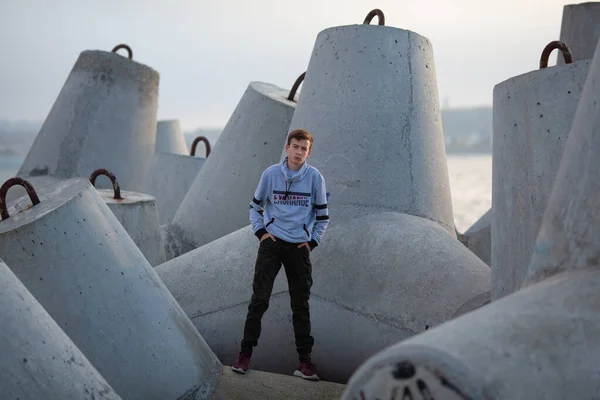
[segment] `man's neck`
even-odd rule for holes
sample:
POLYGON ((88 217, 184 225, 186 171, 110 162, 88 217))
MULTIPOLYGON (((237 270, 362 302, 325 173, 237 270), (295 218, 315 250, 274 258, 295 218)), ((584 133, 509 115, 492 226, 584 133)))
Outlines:
POLYGON ((296 167, 290 163, 289 158, 287 161, 287 166, 289 170, 294 171, 299 171, 299 169, 303 166, 301 165, 297 167, 296 167))

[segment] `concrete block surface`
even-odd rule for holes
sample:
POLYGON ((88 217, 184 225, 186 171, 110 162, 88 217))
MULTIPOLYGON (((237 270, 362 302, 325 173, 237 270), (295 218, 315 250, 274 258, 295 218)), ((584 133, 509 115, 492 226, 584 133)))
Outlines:
POLYGON ((0 359, 0 392, 3 399, 35 400, 39 399, 56 400, 72 399, 121 400, 119 396, 31 294, 8 267, 0 259, 0 315, 3 325, 0 335, 0 348, 2 352, 0 359))
POLYGON ((185 395, 193 395, 195 399, 209 399, 218 381, 221 364, 162 282, 144 256, 88 179, 73 178, 43 187, 36 192, 40 202, 34 206, 28 197, 8 208, 9 217, 0 222, 0 253, 15 274, 115 390, 124 398, 151 400, 178 399, 185 395))
POLYGON ((296 110, 289 129, 306 129, 315 137, 314 148, 308 162, 319 169, 325 178, 330 197, 331 226, 365 215, 389 211, 408 214, 432 220, 454 234, 454 222, 442 127, 432 42, 417 33, 392 27, 375 25, 335 26, 319 32, 315 42, 296 110))
POLYGON ((244 375, 233 372, 229 366, 224 366, 222 376, 214 396, 211 400, 279 400, 283 399, 290 400, 335 400, 339 399, 344 389, 343 385, 324 381, 310 382, 296 377, 269 373, 251 369, 244 375))
POLYGON ((121 185, 125 190, 140 191, 143 178, 154 152, 157 120, 159 74, 152 68, 112 52, 86 50, 81 53, 75 63, 21 166, 17 175, 23 177, 43 175, 51 175, 62 178, 86 177, 93 171, 102 168, 108 169, 119 177, 121 185))
POLYGON ((281 149, 287 137, 287 133, 296 103, 287 99, 289 92, 274 85, 261 82, 251 82, 247 88, 210 154, 181 203, 174 216, 167 240, 167 258, 169 259, 185 253, 239 229, 249 224, 248 208, 261 175, 266 168, 279 162, 281 149))
POLYGON ((496 300, 519 289, 524 279, 535 242, 564 150, 590 65, 590 61, 585 60, 566 65, 544 68, 511 78, 494 86, 494 98, 492 198, 493 217, 491 234, 492 248, 491 262, 492 270, 492 299, 496 300))

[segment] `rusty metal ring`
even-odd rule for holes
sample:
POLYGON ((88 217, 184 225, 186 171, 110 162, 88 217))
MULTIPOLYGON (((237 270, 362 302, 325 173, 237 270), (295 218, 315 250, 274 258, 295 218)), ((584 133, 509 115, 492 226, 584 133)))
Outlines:
POLYGON ((292 101, 294 101, 294 98, 298 89, 300 85, 304 80, 307 72, 303 72, 297 79, 293 85, 288 97, 287 100, 292 101))
POLYGON ((115 53, 119 50, 121 49, 125 49, 128 53, 128 58, 132 60, 133 54, 132 50, 128 45, 124 44, 119 44, 113 48, 111 52, 115 53))
POLYGON ((31 183, 19 177, 14 177, 7 180, 0 188, 0 216, 2 220, 8 219, 9 217, 6 201, 6 196, 9 189, 15 185, 19 185, 25 188, 26 191, 29 196, 33 206, 34 206, 40 203, 39 197, 38 197, 36 192, 31 183))
POLYGON ((573 61, 572 55, 569 49, 566 44, 560 41, 552 41, 545 47, 543 51, 541 56, 539 65, 540 69, 547 68, 548 64, 548 60, 550 55, 553 50, 558 49, 560 50, 562 54, 566 64, 571 64, 573 61))
POLYGON ((96 178, 100 175, 104 175, 108 177, 111 181, 114 191, 114 195, 113 199, 118 199, 116 200, 122 199, 119 185, 117 180, 114 174, 105 169, 98 169, 91 174, 89 180, 91 184, 95 187, 95 182, 96 178))
POLYGON ((196 149, 197 145, 200 141, 204 141, 206 148, 206 156, 207 158, 211 151, 211 147, 210 143, 206 137, 202 136, 199 136, 194 139, 191 148, 190 156, 195 156, 196 149))
POLYGON ((364 21, 363 24, 370 24, 373 18, 376 16, 378 17, 378 25, 385 25, 385 17, 383 12, 379 9, 373 9, 373 10, 369 12, 364 21))

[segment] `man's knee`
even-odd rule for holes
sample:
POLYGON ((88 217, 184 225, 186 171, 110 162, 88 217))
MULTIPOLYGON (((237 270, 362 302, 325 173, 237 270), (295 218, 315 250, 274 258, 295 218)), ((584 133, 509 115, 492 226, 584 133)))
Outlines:
POLYGON ((292 311, 297 312, 301 312, 309 309, 309 302, 310 292, 308 288, 304 290, 290 291, 290 300, 292 311))

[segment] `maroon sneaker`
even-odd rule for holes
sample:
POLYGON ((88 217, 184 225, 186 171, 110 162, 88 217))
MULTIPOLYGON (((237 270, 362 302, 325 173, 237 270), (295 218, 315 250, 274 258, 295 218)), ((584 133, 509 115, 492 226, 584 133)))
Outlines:
POLYGON ((316 371, 315 365, 308 361, 300 361, 299 365, 297 369, 293 375, 308 380, 315 381, 319 380, 318 374, 317 376, 316 371))
POLYGON ((240 352, 232 366, 232 370, 239 373, 246 374, 248 370, 250 361, 250 356, 247 355, 241 352, 240 352))

